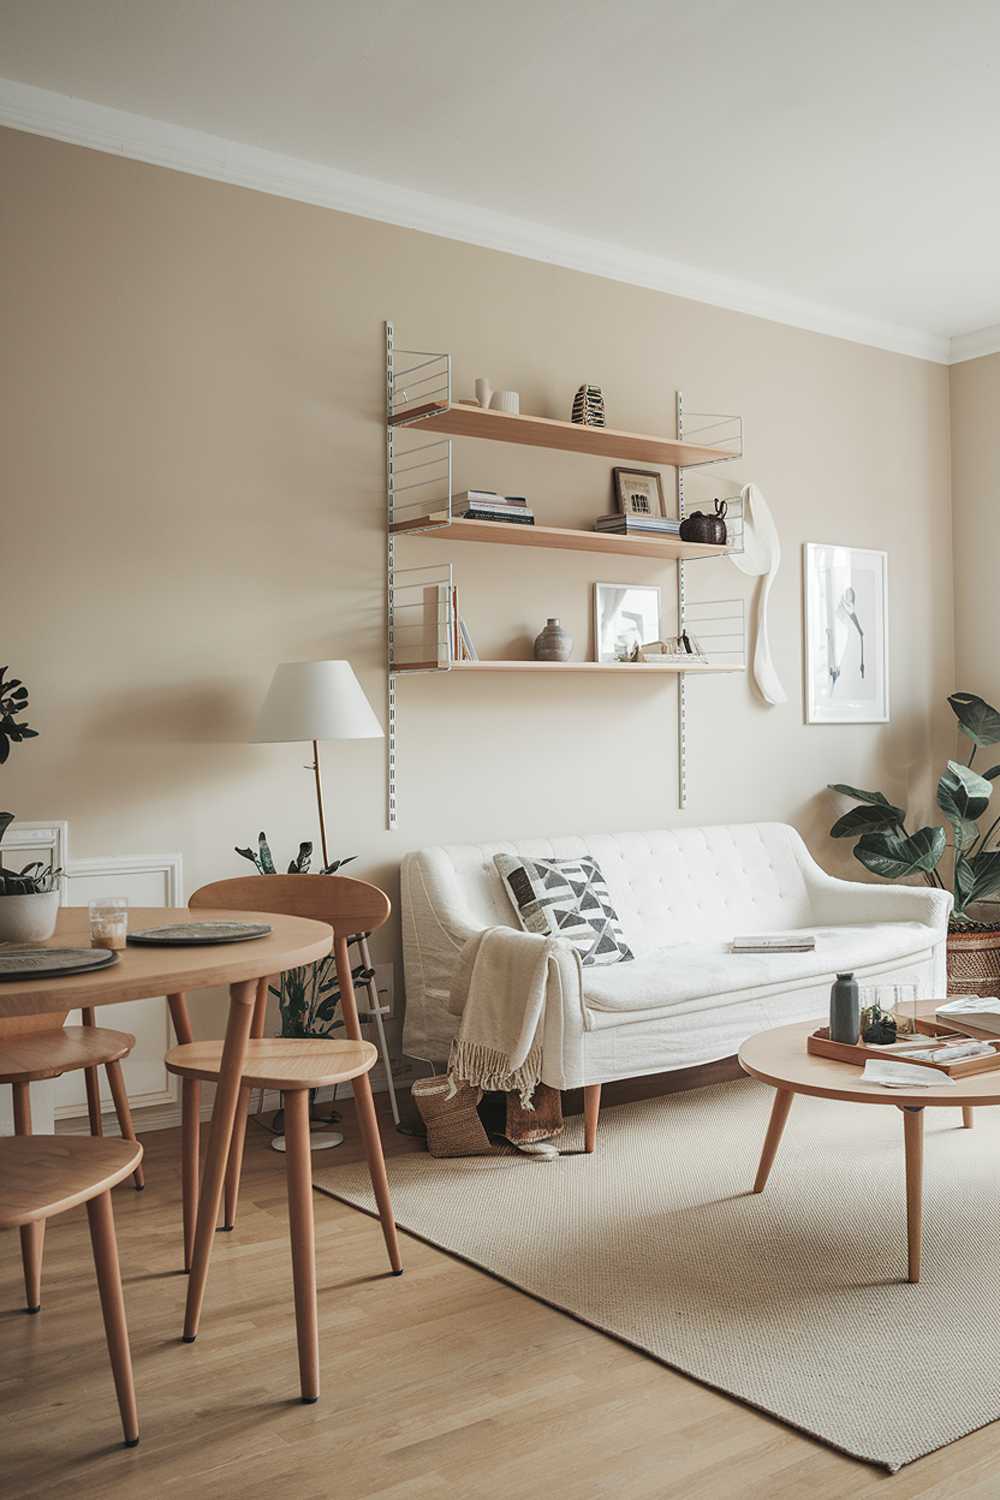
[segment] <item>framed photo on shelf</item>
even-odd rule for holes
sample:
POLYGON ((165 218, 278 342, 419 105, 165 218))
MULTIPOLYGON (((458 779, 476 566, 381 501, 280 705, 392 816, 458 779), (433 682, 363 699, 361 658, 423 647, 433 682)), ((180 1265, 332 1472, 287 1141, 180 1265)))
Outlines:
POLYGON ((886 552, 807 542, 804 547, 806 717, 806 723, 881 723, 889 721, 889 677, 887 556, 886 552))
POLYGON ((604 583, 599 582, 594 585, 594 620, 596 660, 600 662, 628 661, 642 644, 659 640, 661 636, 661 591, 659 586, 604 583))
POLYGON ((661 518, 665 516, 664 494, 661 473, 656 470, 647 471, 615 467, 612 471, 615 502, 620 512, 627 516, 661 518))

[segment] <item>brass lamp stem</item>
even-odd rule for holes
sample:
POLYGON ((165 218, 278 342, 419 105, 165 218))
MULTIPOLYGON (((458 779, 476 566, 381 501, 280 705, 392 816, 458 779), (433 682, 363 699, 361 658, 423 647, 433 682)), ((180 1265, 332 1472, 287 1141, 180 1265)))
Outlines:
POLYGON ((313 740, 314 763, 312 769, 314 770, 323 860, 324 870, 330 863, 327 841, 327 834, 324 801, 318 741, 313 740))

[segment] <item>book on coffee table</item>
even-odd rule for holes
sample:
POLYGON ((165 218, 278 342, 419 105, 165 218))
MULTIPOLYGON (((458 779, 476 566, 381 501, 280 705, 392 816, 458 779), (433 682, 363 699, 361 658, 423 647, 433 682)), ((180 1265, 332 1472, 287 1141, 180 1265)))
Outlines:
POLYGON ((1000 999, 993 997, 964 996, 950 1001, 936 1008, 935 1017, 941 1021, 962 1028, 963 1023, 985 1032, 1000 1034, 1000 999))
POLYGON ((785 932, 734 937, 731 941, 730 949, 733 954, 762 954, 811 952, 815 950, 816 942, 814 935, 802 932, 785 932))

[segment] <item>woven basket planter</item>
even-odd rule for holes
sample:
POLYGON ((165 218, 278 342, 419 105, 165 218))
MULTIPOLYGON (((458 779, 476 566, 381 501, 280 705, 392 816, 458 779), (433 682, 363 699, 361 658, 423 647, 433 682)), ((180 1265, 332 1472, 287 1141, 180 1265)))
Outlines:
POLYGON ((948 990, 950 995, 974 995, 1000 997, 1000 924, 986 924, 975 923, 949 930, 947 945, 948 990))

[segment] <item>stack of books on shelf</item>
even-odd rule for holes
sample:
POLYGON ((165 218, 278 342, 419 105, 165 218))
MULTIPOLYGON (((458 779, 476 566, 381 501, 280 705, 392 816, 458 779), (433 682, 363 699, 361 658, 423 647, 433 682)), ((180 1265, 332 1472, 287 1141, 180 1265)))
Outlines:
POLYGON ((533 525, 535 520, 533 511, 528 508, 526 497, 518 495, 505 495, 488 490, 470 489, 453 496, 450 517, 447 510, 434 511, 427 519, 434 520, 446 520, 453 518, 508 522, 514 524, 533 525))
POLYGON ((622 535, 642 536, 679 537, 680 521, 674 518, 628 515, 617 512, 597 518, 593 529, 598 532, 622 535))
POLYGON ((490 491, 473 489, 464 491, 454 497, 453 509, 467 519, 503 521, 529 525, 534 524, 534 513, 528 507, 526 497, 519 495, 505 495, 490 491))

